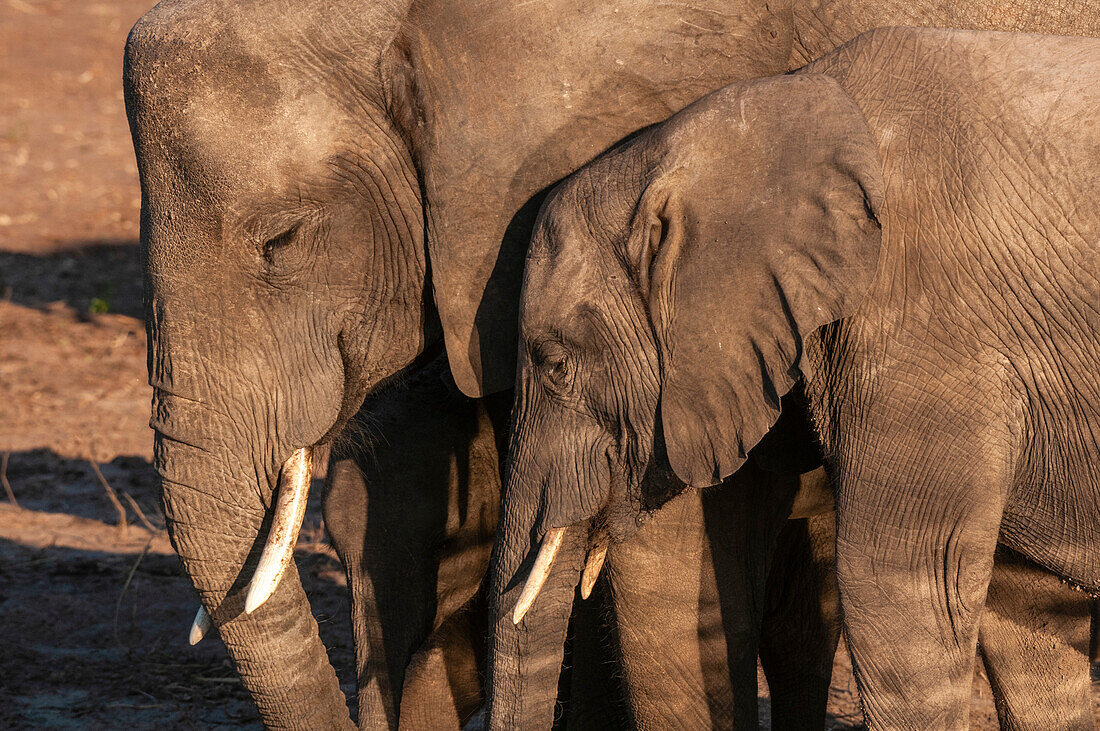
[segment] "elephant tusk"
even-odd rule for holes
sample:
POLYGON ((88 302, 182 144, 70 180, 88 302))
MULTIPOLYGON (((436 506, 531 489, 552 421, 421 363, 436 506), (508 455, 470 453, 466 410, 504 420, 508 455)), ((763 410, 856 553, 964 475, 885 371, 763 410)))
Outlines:
POLYGON ((593 549, 589 554, 582 574, 582 578, 580 587, 582 599, 588 599, 597 580, 605 560, 608 548, 608 545, 605 543, 593 549))
POLYGON ((544 537, 537 557, 513 611, 513 623, 518 625, 528 611, 540 592, 548 577, 553 563, 560 548, 566 529, 561 527, 549 530, 544 537))
POLYGON ((192 647, 197 644, 202 640, 212 627, 212 619, 210 615, 203 606, 200 605, 192 624, 189 635, 189 643, 192 647))
POLYGON ((265 602, 274 592, 281 578, 293 559, 293 552, 304 516, 312 473, 312 449, 302 448, 293 453, 282 467, 277 493, 275 511, 268 537, 246 597, 245 612, 250 614, 265 602))

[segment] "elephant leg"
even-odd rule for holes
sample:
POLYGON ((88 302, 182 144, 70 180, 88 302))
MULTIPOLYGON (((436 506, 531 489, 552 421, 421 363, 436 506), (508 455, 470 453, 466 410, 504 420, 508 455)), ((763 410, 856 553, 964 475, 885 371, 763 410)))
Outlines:
POLYGON ((1062 582, 1053 574, 1010 551, 1001 548, 997 554, 979 634, 979 646, 996 702, 1001 729, 1009 730, 1042 729, 1094 729, 1088 657, 1090 610, 1088 597, 1062 582))
POLYGON ((445 728, 460 728, 480 707, 482 699, 479 683, 479 653, 483 652, 485 626, 482 618, 485 612, 483 602, 473 601, 470 606, 450 616, 428 639, 412 658, 406 670, 406 679, 402 694, 403 700, 399 726, 402 731, 432 731, 445 728))
POLYGON ((856 526, 838 510, 838 579, 846 635, 866 720, 870 728, 962 729, 968 726, 970 691, 976 647, 978 623, 992 564, 993 540, 980 528, 972 531, 966 516, 952 515, 950 533, 935 542, 893 528, 894 546, 871 527, 874 541, 853 540, 851 535, 856 526))
POLYGON ((361 729, 397 729, 406 664, 430 633, 436 598, 435 571, 423 549, 417 550, 417 540, 426 547, 442 527, 412 521, 401 527, 402 531, 389 550, 366 531, 368 501, 373 515, 378 517, 386 508, 377 495, 371 495, 360 466, 350 459, 334 459, 330 466, 325 504, 326 526, 347 575, 356 655, 358 698, 358 724, 361 729), (386 571, 387 564, 396 568, 399 563, 407 575, 407 583, 399 589, 386 571))
MULTIPOLYGON (((588 599, 581 599, 579 592, 575 600, 562 681, 568 683, 568 696, 564 698, 566 710, 565 725, 567 729, 598 729, 605 730, 630 728, 632 723, 625 699, 618 654, 605 617, 612 611, 610 589, 606 580, 606 574, 602 574, 588 599)), ((565 695, 559 690, 559 698, 565 695)))
POLYGON ((1090 602, 1091 616, 1091 633, 1089 653, 1089 658, 1092 663, 1096 663, 1100 662, 1100 600, 1094 599, 1090 602))
POLYGON ((831 513, 798 520, 789 520, 779 535, 767 584, 767 605, 761 630, 760 657, 770 690, 772 728, 776 730, 824 728, 833 661, 839 638, 839 604, 835 576, 835 516, 831 513))
POLYGON ((757 620, 763 600, 763 570, 757 583, 743 573, 731 579, 737 582, 736 591, 745 595, 740 619, 727 635, 705 531, 701 493, 692 491, 675 498, 653 515, 636 534, 609 549, 606 568, 613 590, 615 622, 629 704, 638 729, 735 727, 744 729, 755 728, 757 721, 756 682, 757 620), (735 695, 744 702, 735 705, 735 695))
POLYGON ((462 643, 483 653, 484 640, 461 640, 460 622, 438 635, 443 626, 477 595, 485 574, 496 523, 500 489, 496 429, 484 402, 464 398, 445 385, 446 361, 438 361, 406 380, 366 400, 350 431, 334 448, 324 506, 327 529, 348 575, 357 661, 360 729, 392 729, 406 725, 403 719, 434 719, 430 728, 459 727, 454 718, 470 711, 469 688, 478 686, 477 666, 458 658, 468 654, 462 643), (410 670, 410 664, 419 652, 424 660, 410 670), (469 678, 456 679, 455 672, 469 673, 469 678))
POLYGON ((758 728, 757 661, 760 626, 765 603, 765 584, 776 535, 785 524, 793 488, 781 489, 777 475, 762 470, 751 459, 735 476, 719 487, 684 493, 651 515, 645 525, 625 542, 613 544, 607 557, 614 604, 615 621, 630 709, 639 728, 758 728))
POLYGON ((1005 419, 990 403, 972 404, 966 396, 989 390, 945 378, 930 391, 923 381, 921 362, 910 372, 880 375, 892 388, 882 399, 862 405, 859 433, 846 435, 833 461, 837 517, 837 572, 845 632, 867 724, 872 728, 967 728, 978 630, 993 562, 1005 499, 1015 466, 1004 430, 1005 419))

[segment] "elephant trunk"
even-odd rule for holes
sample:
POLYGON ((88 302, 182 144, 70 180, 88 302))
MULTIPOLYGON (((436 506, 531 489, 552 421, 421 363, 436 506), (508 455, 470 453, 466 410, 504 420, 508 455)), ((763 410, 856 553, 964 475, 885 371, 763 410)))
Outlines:
MULTIPOLYGON (((244 598, 271 523, 262 496, 270 494, 266 475, 244 469, 243 453, 223 455, 199 442, 177 436, 165 425, 177 420, 167 419, 158 424, 155 446, 157 471, 161 474, 166 517, 172 542, 230 654, 243 681, 255 701, 267 728, 348 728, 352 726, 346 703, 322 642, 293 561, 277 546, 273 560, 286 569, 281 579, 264 585, 273 589, 268 599, 248 614, 244 598)), ((279 546, 294 544, 285 535, 279 546)))
MULTIPOLYGON (((488 674, 488 696, 489 726, 494 729, 549 728, 553 725, 559 677, 574 594, 585 558, 586 536, 582 530, 550 531, 540 543, 548 545, 536 560, 530 534, 535 511, 507 509, 494 548, 490 581, 490 623, 488 674), (527 606, 516 621, 516 606, 522 599, 527 606), (537 598, 533 596, 533 582, 539 584, 537 598), (529 584, 524 598, 524 585, 529 584)), ((504 500, 506 508, 517 507, 504 500)))

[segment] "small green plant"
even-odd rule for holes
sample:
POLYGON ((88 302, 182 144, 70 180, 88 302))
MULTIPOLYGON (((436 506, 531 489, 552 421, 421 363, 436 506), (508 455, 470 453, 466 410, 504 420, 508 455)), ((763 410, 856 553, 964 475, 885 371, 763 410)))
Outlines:
POLYGON ((97 289, 99 290, 98 294, 90 299, 88 310, 89 314, 104 314, 111 311, 111 299, 115 291, 115 286, 111 283, 102 283, 97 289))

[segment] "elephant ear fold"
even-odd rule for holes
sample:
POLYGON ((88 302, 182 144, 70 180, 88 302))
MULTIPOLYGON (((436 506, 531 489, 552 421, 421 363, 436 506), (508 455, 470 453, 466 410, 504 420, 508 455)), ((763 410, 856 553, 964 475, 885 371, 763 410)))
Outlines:
POLYGON ((781 399, 797 379, 804 338, 819 327, 853 313, 868 290, 877 267, 881 233, 877 215, 882 206, 881 170, 876 144, 861 110, 833 79, 819 74, 806 74, 751 81, 718 91, 678 114, 667 124, 666 152, 660 168, 674 170, 663 185, 659 176, 650 187, 666 189, 665 195, 643 195, 628 243, 637 266, 648 272, 638 280, 647 299, 661 358, 661 419, 670 463, 680 479, 693 486, 714 485, 737 470, 779 416, 781 399))

